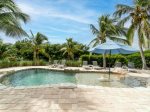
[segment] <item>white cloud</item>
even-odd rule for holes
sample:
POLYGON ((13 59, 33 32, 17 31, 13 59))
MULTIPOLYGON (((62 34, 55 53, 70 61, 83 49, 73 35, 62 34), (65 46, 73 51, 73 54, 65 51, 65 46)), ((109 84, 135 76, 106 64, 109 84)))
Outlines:
POLYGON ((17 2, 18 5, 22 10, 23 11, 30 15, 32 19, 33 18, 34 19, 44 17, 53 18, 57 18, 69 20, 81 23, 88 24, 93 23, 93 19, 90 19, 95 16, 96 16, 96 12, 89 10, 83 7, 81 10, 81 7, 73 7, 76 8, 72 10, 74 10, 74 13, 67 11, 62 10, 52 6, 46 7, 43 6, 43 7, 38 6, 34 5, 33 7, 33 3, 31 6, 29 3, 21 2, 17 2), (76 10, 76 14, 75 12, 76 10))
POLYGON ((73 29, 67 29, 69 30, 64 29, 60 29, 55 27, 50 27, 48 28, 54 31, 62 32, 67 33, 78 33, 78 31, 73 29))

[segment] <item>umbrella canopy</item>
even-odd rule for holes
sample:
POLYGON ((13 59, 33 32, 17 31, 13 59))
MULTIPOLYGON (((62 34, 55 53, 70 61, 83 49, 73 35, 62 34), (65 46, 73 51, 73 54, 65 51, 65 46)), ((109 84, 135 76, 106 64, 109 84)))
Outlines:
POLYGON ((130 54, 138 51, 138 50, 133 48, 130 46, 122 44, 117 43, 110 40, 108 40, 108 41, 95 47, 90 50, 90 52, 94 53, 103 54, 110 54, 111 51, 111 54, 130 54))
MULTIPOLYGON (((114 54, 129 54, 139 51, 135 49, 130 46, 129 46, 122 44, 116 43, 111 40, 108 40, 108 41, 95 47, 90 50, 90 52, 100 54, 111 54, 109 55, 114 54)), ((110 78, 110 61, 109 63, 109 80, 110 78)))

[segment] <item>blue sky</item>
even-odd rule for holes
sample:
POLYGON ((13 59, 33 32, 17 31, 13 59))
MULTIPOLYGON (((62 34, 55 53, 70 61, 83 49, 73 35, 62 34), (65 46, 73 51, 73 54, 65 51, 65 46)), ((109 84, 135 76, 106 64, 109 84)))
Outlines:
MULTIPOLYGON (((38 32, 40 32, 46 35, 51 43, 62 43, 66 41, 66 38, 72 37, 74 40, 82 43, 87 44, 94 38, 94 36, 91 32, 89 25, 90 24, 92 24, 97 25, 97 21, 100 16, 104 14, 111 14, 113 13, 115 9, 115 5, 119 3, 130 4, 131 4, 131 0, 15 0, 15 1, 22 10, 24 12, 30 15, 31 19, 29 23, 23 26, 26 31, 29 32, 30 28, 32 30, 34 34, 38 32)), ((17 40, 5 36, 1 32, 1 37, 3 38, 5 42, 13 42, 17 40)))

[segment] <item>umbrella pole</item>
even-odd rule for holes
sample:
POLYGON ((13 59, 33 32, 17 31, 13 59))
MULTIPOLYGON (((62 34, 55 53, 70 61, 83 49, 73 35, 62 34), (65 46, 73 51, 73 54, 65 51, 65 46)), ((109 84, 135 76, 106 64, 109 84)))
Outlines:
POLYGON ((109 79, 110 81, 110 76, 111 72, 110 68, 111 62, 111 51, 110 49, 110 53, 109 56, 110 54, 109 59, 109 79))

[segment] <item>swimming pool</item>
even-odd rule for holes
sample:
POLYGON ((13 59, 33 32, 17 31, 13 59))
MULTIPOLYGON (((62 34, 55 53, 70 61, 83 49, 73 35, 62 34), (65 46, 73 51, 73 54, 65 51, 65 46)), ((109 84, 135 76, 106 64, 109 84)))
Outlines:
POLYGON ((127 81, 122 81, 123 78, 124 80, 124 76, 120 75, 118 75, 112 74, 110 78, 111 80, 112 81, 108 81, 108 74, 102 73, 81 73, 63 72, 52 71, 45 69, 27 69, 29 70, 24 70, 18 71, 14 73, 12 73, 3 77, 0 83, 4 84, 3 85, 16 87, 17 86, 35 86, 44 85, 65 84, 70 84, 83 85, 96 86, 113 87, 128 87, 130 86, 125 83, 127 81))

